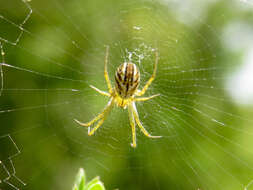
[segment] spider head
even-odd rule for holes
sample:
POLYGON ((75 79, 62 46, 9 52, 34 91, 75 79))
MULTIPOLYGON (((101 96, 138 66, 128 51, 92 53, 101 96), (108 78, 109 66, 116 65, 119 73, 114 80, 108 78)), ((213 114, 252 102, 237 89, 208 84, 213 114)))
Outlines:
POLYGON ((133 96, 135 93, 139 85, 140 81, 140 75, 138 67, 133 63, 129 62, 125 62, 118 67, 115 74, 115 88, 118 95, 123 99, 127 99, 133 96))

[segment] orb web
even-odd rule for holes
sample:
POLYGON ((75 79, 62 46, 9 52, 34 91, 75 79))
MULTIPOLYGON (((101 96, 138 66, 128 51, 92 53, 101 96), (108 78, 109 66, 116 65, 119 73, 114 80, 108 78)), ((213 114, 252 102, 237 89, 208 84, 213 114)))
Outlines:
POLYGON ((226 28, 233 20, 249 22, 244 17, 250 12, 251 2, 234 1, 230 4, 225 1, 207 1, 203 2, 187 1, 188 7, 178 1, 123 1, 105 4, 101 1, 88 2, 77 0, 69 2, 58 0, 41 2, 35 1, 13 0, 0 8, 0 25, 2 29, 0 33, 1 61, 0 65, 1 81, 0 99, 1 103, 0 116, 1 124, 0 139, 9 143, 3 145, 0 152, 7 153, 0 161, 2 174, 0 180, 6 184, 5 188, 22 189, 69 189, 77 168, 82 167, 92 176, 99 175, 110 189, 124 189, 126 183, 130 189, 250 189, 253 174, 251 142, 252 136, 252 108, 243 106, 234 101, 230 94, 234 87, 225 85, 241 63, 245 46, 234 51, 226 50, 223 36, 228 34, 226 28), (109 100, 96 93, 89 85, 93 85, 102 90, 107 91, 103 69, 106 44, 110 46, 108 72, 113 85, 115 69, 124 61, 131 61, 139 67, 141 75, 141 89, 152 74, 156 48, 159 53, 159 61, 157 75, 145 96, 159 93, 160 96, 146 102, 137 102, 137 108, 143 125, 153 135, 162 135, 162 139, 152 139, 145 137, 137 127, 137 148, 133 149, 130 145, 132 141, 131 132, 127 111, 115 107, 94 136, 89 137, 87 133, 88 129, 75 124, 74 119, 85 122, 90 120, 100 112, 109 100), (48 183, 42 183, 41 178, 48 183))

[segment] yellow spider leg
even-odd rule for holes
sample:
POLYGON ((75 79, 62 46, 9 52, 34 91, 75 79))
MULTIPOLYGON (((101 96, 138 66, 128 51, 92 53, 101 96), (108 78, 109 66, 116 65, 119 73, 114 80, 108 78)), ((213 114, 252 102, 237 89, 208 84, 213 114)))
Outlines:
POLYGON ((90 136, 94 134, 97 129, 102 125, 106 118, 106 117, 110 111, 113 105, 113 99, 111 99, 108 104, 107 106, 102 113, 103 113, 103 115, 101 119, 95 127, 90 131, 88 131, 88 135, 90 136))
POLYGON ((111 109, 113 105, 113 99, 110 99, 110 100, 107 105, 101 113, 89 122, 87 123, 83 123, 79 121, 76 119, 73 120, 76 121, 79 125, 83 126, 88 127, 94 123, 95 122, 104 117, 104 115, 108 113, 111 109))
POLYGON ((142 90, 137 92, 136 95, 139 96, 143 96, 141 95, 145 94, 146 91, 152 82, 155 78, 157 69, 158 59, 158 53, 156 50, 155 54, 156 58, 155 57, 155 62, 152 76, 150 78, 145 85, 142 90))
POLYGON ((91 131, 88 131, 88 135, 90 136, 94 134, 97 129, 102 125, 105 119, 105 115, 98 123, 91 131))
POLYGON ((89 122, 87 123, 83 123, 79 121, 76 119, 73 120, 79 124, 79 125, 83 126, 88 127, 103 117, 104 112, 101 113, 89 122))
POLYGON ((108 58, 109 52, 109 46, 106 46, 106 51, 104 63, 104 75, 109 91, 110 95, 111 94, 113 90, 112 89, 111 83, 109 77, 107 69, 108 58))
POLYGON ((128 107, 129 117, 130 123, 132 130, 132 139, 133 143, 132 141, 131 145, 134 149, 136 146, 136 137, 135 122, 133 112, 133 111, 132 107, 128 107))
POLYGON ((146 129, 145 129, 140 121, 136 107, 134 102, 129 106, 133 107, 131 109, 133 110, 133 114, 137 124, 140 128, 141 130, 144 134, 145 135, 150 138, 160 138, 163 136, 154 136, 150 135, 146 129))
POLYGON ((110 94, 101 90, 100 90, 97 88, 91 85, 90 86, 90 87, 99 93, 105 96, 111 97, 110 96, 110 94))
POLYGON ((161 94, 155 94, 157 95, 153 95, 148 97, 134 98, 134 101, 146 101, 155 97, 159 96, 161 94))

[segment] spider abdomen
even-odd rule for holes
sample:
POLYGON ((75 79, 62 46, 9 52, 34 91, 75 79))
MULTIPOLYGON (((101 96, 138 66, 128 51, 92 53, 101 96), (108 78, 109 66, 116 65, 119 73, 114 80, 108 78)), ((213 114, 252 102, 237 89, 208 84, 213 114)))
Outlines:
POLYGON ((129 97, 133 96, 137 89, 139 85, 140 80, 140 76, 139 71, 136 65, 130 62, 125 62, 118 67, 115 74, 115 88, 120 97, 124 99, 131 98, 129 97))

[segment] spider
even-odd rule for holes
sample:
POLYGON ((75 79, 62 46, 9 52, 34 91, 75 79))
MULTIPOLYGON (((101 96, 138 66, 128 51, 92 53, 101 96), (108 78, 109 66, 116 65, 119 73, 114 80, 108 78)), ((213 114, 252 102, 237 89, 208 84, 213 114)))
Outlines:
POLYGON ((93 123, 97 122, 96 126, 91 130, 88 127, 88 134, 89 136, 93 135, 98 128, 102 125, 110 111, 115 104, 119 107, 124 109, 128 108, 129 117, 130 123, 132 130, 132 141, 131 145, 134 149, 136 146, 136 133, 135 124, 137 123, 140 129, 147 137, 152 138, 159 138, 162 136, 151 136, 148 132, 143 126, 140 120, 136 107, 135 102, 146 101, 160 95, 156 94, 148 97, 135 97, 144 95, 146 91, 152 82, 155 78, 157 68, 158 60, 158 52, 156 51, 155 55, 156 57, 152 76, 150 78, 145 85, 142 90, 137 90, 140 82, 140 73, 138 67, 134 63, 130 62, 125 62, 118 67, 115 74, 115 87, 113 88, 110 81, 107 69, 108 58, 109 52, 109 46, 106 46, 106 52, 104 62, 104 76, 110 93, 101 90, 91 85, 89 86, 99 93, 110 98, 109 102, 105 107, 103 111, 90 121, 86 123, 82 123, 76 119, 74 119, 80 126, 90 127, 93 123))

